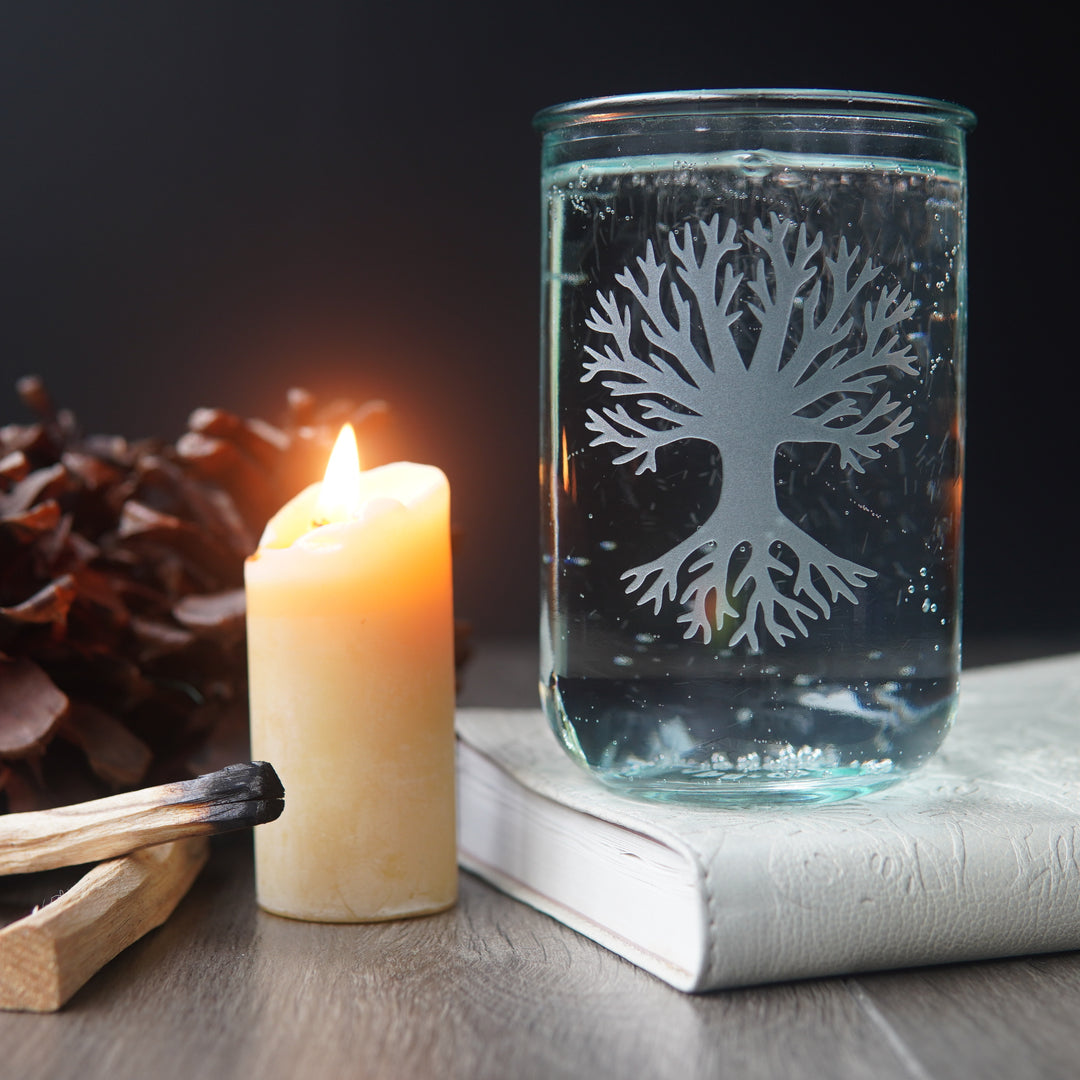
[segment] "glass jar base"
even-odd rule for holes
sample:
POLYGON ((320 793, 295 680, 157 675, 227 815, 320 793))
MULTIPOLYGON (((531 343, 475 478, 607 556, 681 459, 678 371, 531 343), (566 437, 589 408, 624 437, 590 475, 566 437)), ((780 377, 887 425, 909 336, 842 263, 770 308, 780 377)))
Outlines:
POLYGON ((910 770, 900 770, 882 774, 851 769, 833 771, 827 776, 764 777, 739 774, 710 778, 673 774, 658 776, 635 776, 603 774, 589 770, 593 776, 612 791, 632 798, 689 805, 724 807, 832 803, 880 791, 897 783, 910 775, 910 770))
POLYGON ((735 680, 584 680, 554 676, 543 686, 543 700, 555 734, 570 757, 606 787, 631 797, 703 805, 826 803, 868 794, 902 780, 930 759, 950 727, 956 706, 956 677, 886 683, 887 690, 868 680, 756 681, 745 676, 735 680))

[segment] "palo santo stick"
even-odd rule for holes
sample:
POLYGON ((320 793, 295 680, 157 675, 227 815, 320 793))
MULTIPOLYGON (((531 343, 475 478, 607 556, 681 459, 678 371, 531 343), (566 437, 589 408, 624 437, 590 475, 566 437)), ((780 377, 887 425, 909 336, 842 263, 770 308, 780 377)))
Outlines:
POLYGON ((234 765, 189 781, 164 785, 59 808, 0 816, 0 874, 26 873, 104 859, 187 836, 209 835, 247 827, 276 819, 283 810, 283 788, 273 768, 263 761, 234 765))
POLYGON ((58 1010, 93 974, 125 948, 168 918, 207 860, 208 842, 203 836, 150 847, 95 866, 76 885, 58 899, 0 931, 0 1009, 45 1012, 58 1010))

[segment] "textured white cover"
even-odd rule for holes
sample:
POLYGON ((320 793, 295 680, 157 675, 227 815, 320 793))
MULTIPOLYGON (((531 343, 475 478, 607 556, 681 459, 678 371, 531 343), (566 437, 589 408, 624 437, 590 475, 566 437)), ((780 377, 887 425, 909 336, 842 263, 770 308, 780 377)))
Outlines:
MULTIPOLYGON (((519 785, 580 815, 580 843, 588 844, 599 820, 650 838, 688 860, 701 886, 704 954, 689 970, 604 928, 603 910, 578 911, 547 891, 555 877, 531 872, 527 859, 508 874, 470 854, 474 835, 498 833, 500 821, 478 821, 475 809, 462 813, 459 829, 460 864, 684 990, 702 990, 821 975, 1080 948, 1080 655, 964 673, 958 720, 938 756, 917 775, 881 793, 832 805, 726 810, 641 802, 613 794, 586 776, 561 750, 538 710, 458 710, 458 738, 502 769, 509 798, 519 785)), ((462 770, 460 804, 469 805, 468 770, 462 770)))

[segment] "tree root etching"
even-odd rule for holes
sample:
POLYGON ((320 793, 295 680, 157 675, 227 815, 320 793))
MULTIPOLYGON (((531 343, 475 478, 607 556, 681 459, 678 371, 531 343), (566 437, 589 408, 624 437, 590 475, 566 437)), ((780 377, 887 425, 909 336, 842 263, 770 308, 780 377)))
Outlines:
POLYGON ((654 560, 623 573, 627 592, 658 614, 667 604, 681 604, 686 639, 699 636, 707 643, 731 626, 729 642, 759 652, 763 636, 780 645, 810 633, 812 622, 828 619, 840 599, 853 603, 876 571, 836 554, 784 516, 777 506, 773 474, 777 450, 786 443, 821 443, 836 449, 841 468, 862 472, 911 429, 910 410, 879 385, 891 371, 917 376, 914 357, 898 328, 916 312, 914 301, 898 287, 871 289, 882 270, 841 238, 833 255, 825 253, 823 237, 772 214, 767 228, 759 219, 742 237, 731 220, 721 236, 719 214, 695 229, 689 224, 668 236, 669 258, 659 260, 650 241, 644 255, 614 278, 620 292, 600 293, 586 323, 597 345, 587 345, 582 382, 599 379, 613 403, 586 413, 593 446, 613 446, 615 465, 632 465, 638 474, 657 470, 657 454, 686 439, 706 440, 719 450, 725 471, 720 500, 712 515, 690 536, 654 560), (750 356, 741 352, 731 328, 746 315, 759 325, 750 356), (735 273, 732 255, 757 252, 752 273, 735 273))

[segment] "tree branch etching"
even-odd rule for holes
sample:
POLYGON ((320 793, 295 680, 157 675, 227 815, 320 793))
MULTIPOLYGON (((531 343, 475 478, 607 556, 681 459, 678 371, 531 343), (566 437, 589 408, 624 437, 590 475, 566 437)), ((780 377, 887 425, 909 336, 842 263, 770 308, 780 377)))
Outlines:
POLYGON ((776 500, 775 459, 781 444, 818 442, 836 450, 840 467, 861 473, 911 429, 910 410, 880 386, 891 371, 916 377, 916 359, 899 328, 917 310, 911 294, 874 285, 882 270, 842 238, 830 254, 821 235, 771 213, 767 226, 759 219, 742 235, 732 219, 721 234, 721 216, 669 233, 670 257, 658 258, 653 245, 615 277, 616 291, 599 291, 586 323, 596 345, 587 345, 582 382, 599 380, 611 403, 586 412, 592 447, 612 446, 616 466, 633 466, 637 474, 657 470, 657 454, 682 440, 699 439, 716 446, 722 461, 722 485, 716 508, 689 537, 655 559, 623 573, 627 591, 658 614, 665 604, 681 604, 686 639, 730 632, 730 643, 761 652, 762 634, 779 645, 809 634, 811 621, 829 618, 839 599, 853 603, 876 571, 832 552, 782 513, 776 500), (740 319, 757 323, 756 336, 743 335, 741 348, 732 329, 740 319))

